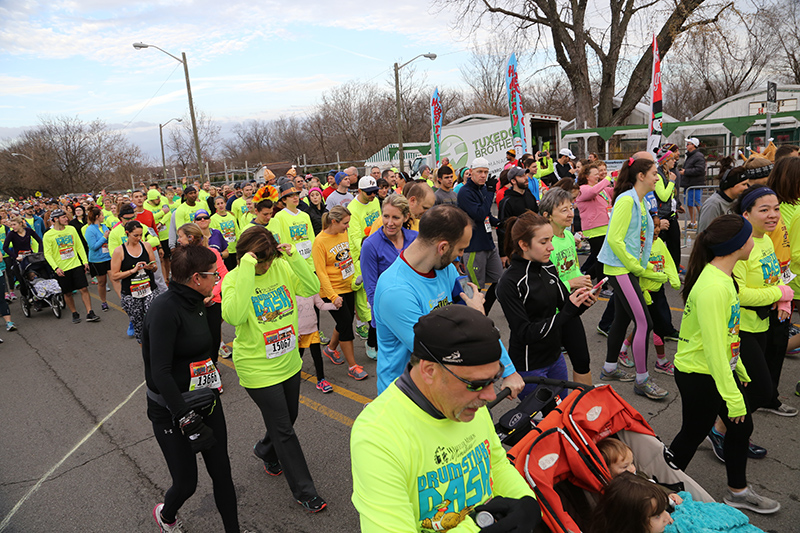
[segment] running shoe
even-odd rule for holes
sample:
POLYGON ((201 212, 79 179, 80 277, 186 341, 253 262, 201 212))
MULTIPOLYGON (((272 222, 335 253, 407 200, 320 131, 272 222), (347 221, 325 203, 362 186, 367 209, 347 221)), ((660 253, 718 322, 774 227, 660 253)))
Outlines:
POLYGON ((324 332, 321 330, 319 330, 320 344, 325 345, 326 345, 330 342, 329 338, 325 336, 324 332))
POLYGON ((612 381, 629 382, 634 381, 636 375, 626 372, 618 367, 612 372, 608 372, 604 369, 601 370, 600 376, 601 380, 606 381, 612 381))
POLYGON ((232 357, 232 349, 223 342, 221 342, 218 353, 220 357, 225 358, 223 359, 228 359, 232 357))
POLYGON ((608 333, 610 333, 606 330, 603 330, 599 325, 596 329, 597 333, 598 333, 605 337, 608 337, 608 333))
POLYGON ((365 342, 365 346, 366 354, 370 359, 375 360, 377 359, 378 354, 377 347, 375 348, 371 347, 367 344, 365 342))
POLYGON ((323 379, 317 382, 316 387, 319 390, 324 393, 329 393, 333 392, 333 389, 331 385, 327 380, 323 379))
POLYGON ((343 364, 345 362, 343 358, 338 350, 331 350, 327 345, 323 349, 323 354, 327 356, 334 364, 339 365, 343 364))
POLYGON ((785 417, 793 417, 797 415, 798 411, 795 407, 789 406, 785 404, 782 404, 776 408, 761 407, 759 410, 770 413, 785 417))
POLYGON ((791 349, 786 351, 786 355, 795 355, 800 354, 800 346, 796 347, 798 348, 791 349))
POLYGON ((160 502, 153 510, 153 516, 159 527, 161 533, 186 533, 186 531, 183 527, 182 523, 176 518, 176 521, 171 524, 166 523, 161 516, 161 511, 163 508, 164 504, 160 502))
POLYGON ((679 331, 675 330, 673 330, 673 331, 663 337, 664 340, 677 342, 679 339, 679 331))
POLYGON ((96 285, 98 284, 97 278, 96 277, 92 277, 91 282, 91 284, 96 285))
POLYGON ((11 301, 16 301, 17 299, 17 297, 14 291, 9 291, 8 295, 11 301))
POLYGON ((758 495, 749 484, 743 493, 735 493, 728 489, 723 499, 724 503, 732 507, 740 509, 746 509, 761 514, 771 514, 777 512, 781 507, 779 502, 763 496, 758 495))
POLYGON ((282 468, 279 462, 270 462, 265 460, 257 454, 256 449, 256 444, 253 448, 253 453, 256 458, 260 460, 263 464, 265 472, 272 476, 278 477, 283 473, 282 468))
POLYGON ((366 323, 356 327, 356 332, 360 338, 361 337, 365 341, 368 337, 369 329, 369 325, 366 323))
POLYGON ((103 302, 102 301, 101 306, 102 311, 106 312, 109 310, 109 306, 107 302, 103 302))
POLYGON ((7 293, 5 296, 5 300, 8 302, 11 302, 12 301, 10 296, 11 295, 7 293))
POLYGON ((633 367, 634 363, 628 355, 627 351, 620 351, 618 357, 618 363, 623 366, 629 368, 633 367))
MULTIPOLYGON (((725 436, 717 432, 717 431, 713 426, 706 438, 711 445, 714 454, 720 461, 724 463, 724 442, 725 436)), ((750 441, 748 448, 747 457, 750 459, 761 459, 767 456, 767 452, 766 448, 756 445, 750 441)))
POLYGON ((368 373, 364 371, 362 366, 358 365, 355 365, 348 370, 348 375, 354 379, 359 381, 364 379, 368 377, 368 373))
POLYGON ((657 360, 654 369, 655 372, 671 376, 674 376, 674 366, 672 362, 665 358, 663 360, 661 359, 657 360))
POLYGON ((326 502, 318 496, 312 498, 307 500, 297 500, 298 504, 302 506, 308 511, 312 513, 316 513, 324 510, 327 506, 326 502))
MULTIPOLYGON (((789 336, 790 338, 800 333, 800 328, 794 325, 795 324, 790 324, 789 329, 789 336)), ((13 296, 13 292, 9 293, 13 296)))
POLYGON ((135 330, 131 321, 127 329, 127 336, 130 337, 134 337, 135 335, 135 330))
POLYGON ((73 324, 77 324, 81 322, 80 314, 77 312, 73 312, 72 315, 72 320, 73 324))
POLYGON ((679 275, 685 275, 686 271, 684 266, 682 265, 678 265, 678 271, 679 275))
POLYGON ((10 331, 14 331, 17 329, 15 325, 12 321, 8 321, 7 323, 6 321, 6 330, 10 332, 10 331))
POLYGON ((96 322, 100 321, 100 317, 95 314, 93 310, 90 310, 86 318, 87 322, 96 322))
POLYGON ((643 382, 634 384, 634 391, 637 395, 644 396, 650 399, 657 400, 664 399, 669 393, 669 392, 660 387, 649 377, 643 382))

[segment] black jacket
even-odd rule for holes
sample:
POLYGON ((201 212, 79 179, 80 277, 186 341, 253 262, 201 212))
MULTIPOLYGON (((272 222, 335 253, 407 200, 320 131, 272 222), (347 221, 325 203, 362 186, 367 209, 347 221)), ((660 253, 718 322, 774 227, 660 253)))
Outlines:
POLYGON ((496 293, 510 327, 510 336, 508 351, 511 359, 518 371, 529 371, 548 366, 555 362, 560 355, 562 343, 562 327, 585 310, 586 306, 576 307, 569 299, 569 290, 560 280, 555 266, 549 262, 545 264, 531 262, 514 253, 509 267, 503 274, 497 286, 496 293))
MULTIPOLYGON (((202 295, 191 288, 173 281, 167 291, 154 299, 145 318, 142 334, 142 349, 147 387, 154 392, 163 396, 170 411, 176 420, 185 414, 189 409, 181 394, 189 390, 190 380, 189 364, 210 359, 219 346, 214 347, 202 295)), ((158 405, 148 399, 149 404, 158 405)))
POLYGON ((315 235, 318 235, 322 230, 322 215, 327 212, 327 208, 323 199, 320 209, 310 202, 306 211, 310 218, 315 235))
POLYGON ((498 212, 499 223, 497 229, 498 246, 500 250, 500 255, 505 256, 504 244, 505 240, 505 223, 509 218, 523 214, 525 211, 530 210, 537 213, 539 212, 538 203, 535 197, 527 187, 521 195, 512 188, 508 189, 505 194, 499 205, 498 212))
POLYGON ((683 166, 684 170, 682 186, 686 187, 699 186, 704 186, 706 183, 706 161, 704 156, 699 149, 695 149, 694 151, 687 155, 683 166))

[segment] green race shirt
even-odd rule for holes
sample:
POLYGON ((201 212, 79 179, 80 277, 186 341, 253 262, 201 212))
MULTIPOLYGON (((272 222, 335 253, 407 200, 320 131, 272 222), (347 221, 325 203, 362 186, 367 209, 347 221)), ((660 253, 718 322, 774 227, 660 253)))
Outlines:
POLYGON ((213 214, 210 219, 210 227, 219 230, 228 244, 228 252, 235 255, 236 251, 236 243, 239 231, 236 219, 232 213, 228 212, 223 216, 222 216, 217 213, 213 214))
POLYGON ((89 263, 78 234, 74 227, 67 225, 61 230, 57 230, 53 227, 45 233, 43 239, 44 256, 54 271, 59 268, 63 271, 67 271, 89 263))
POLYGON ((280 242, 291 243, 296 251, 305 259, 312 271, 315 269, 311 252, 315 236, 310 218, 307 214, 298 210, 295 214, 287 209, 282 209, 270 222, 268 228, 273 232, 277 231, 280 237, 280 242))
POLYGON ((743 397, 736 384, 733 375, 734 370, 741 381, 746 382, 750 380, 739 354, 740 303, 732 278, 711 264, 707 264, 692 289, 685 306, 680 329, 680 336, 674 362, 675 367, 682 372, 700 373, 711 375, 714 379, 718 392, 726 402, 729 417, 744 416, 747 412, 743 397))
POLYGON ((367 204, 362 203, 356 198, 346 205, 351 214, 351 217, 348 229, 348 234, 350 245, 351 256, 356 263, 359 263, 361 246, 363 241, 366 237, 366 232, 381 215, 381 210, 379 201, 375 197, 367 204))
POLYGON ((553 236, 552 242, 554 249, 551 253, 550 260, 556 267, 560 280, 569 288, 569 280, 573 279, 581 275, 575 242, 573 234, 565 228, 563 237, 553 236))
POLYGON ((237 267, 226 275, 222 284, 222 315, 224 320, 236 328, 236 336, 233 343, 233 360, 242 386, 246 388, 262 388, 278 384, 288 379, 300 371, 302 364, 298 349, 298 317, 296 296, 311 297, 320 291, 319 281, 298 253, 275 259, 264 275, 255 275, 256 260, 249 256, 244 256, 237 267))
POLYGON ((747 307, 753 307, 770 306, 779 300, 783 294, 779 288, 781 276, 780 265, 774 252, 773 243, 767 235, 759 238, 753 237, 754 245, 750 255, 746 261, 738 261, 733 270, 733 276, 739 287, 739 299, 742 307, 741 320, 741 329, 746 332, 757 333, 766 331, 769 327, 769 318, 760 319, 755 311, 747 307))

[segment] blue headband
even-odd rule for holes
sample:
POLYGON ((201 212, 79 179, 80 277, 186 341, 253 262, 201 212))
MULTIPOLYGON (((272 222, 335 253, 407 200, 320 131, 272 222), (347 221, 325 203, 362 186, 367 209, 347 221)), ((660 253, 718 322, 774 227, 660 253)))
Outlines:
POLYGON ((752 233, 752 226, 747 220, 742 217, 744 223, 743 226, 737 234, 730 239, 721 243, 716 244, 709 247, 715 257, 720 257, 729 255, 743 247, 750 237, 752 233))
POLYGON ((744 192, 740 201, 740 208, 743 213, 751 208, 757 199, 766 195, 777 195, 771 188, 765 186, 749 189, 744 192))

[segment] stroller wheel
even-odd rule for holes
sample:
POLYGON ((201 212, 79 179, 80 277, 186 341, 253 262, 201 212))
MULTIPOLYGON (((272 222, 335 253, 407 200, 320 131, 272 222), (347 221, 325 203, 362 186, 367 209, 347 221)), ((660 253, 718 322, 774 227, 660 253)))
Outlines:
POLYGON ((56 318, 60 319, 62 314, 62 309, 59 301, 59 297, 57 295, 51 297, 50 304, 53 312, 56 318))
POLYGON ((31 314, 31 307, 30 302, 26 296, 21 295, 20 300, 20 302, 23 314, 26 318, 30 318, 31 314))
POLYGON ((59 293, 61 294, 58 294, 56 298, 57 298, 58 305, 62 308, 60 309, 64 309, 67 307, 66 306, 63 293, 59 293))

